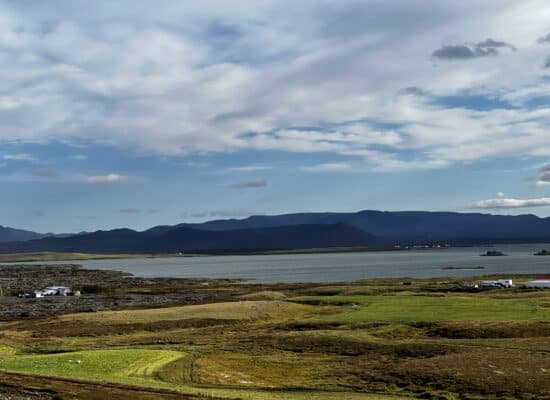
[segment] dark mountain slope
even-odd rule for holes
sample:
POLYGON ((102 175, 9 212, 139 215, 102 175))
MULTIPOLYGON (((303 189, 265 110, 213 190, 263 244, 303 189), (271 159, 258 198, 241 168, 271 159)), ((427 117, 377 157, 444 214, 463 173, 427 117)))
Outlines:
POLYGON ((67 237, 51 237, 23 242, 11 243, 0 243, 0 251, 7 252, 31 252, 35 251, 82 252, 98 253, 105 252, 114 253, 128 251, 138 242, 144 237, 141 233, 128 229, 118 229, 109 231, 100 231, 67 237))
POLYGON ((8 227, 0 226, 0 242, 11 242, 24 241, 38 239, 45 237, 50 236, 50 234, 42 234, 26 230, 12 228, 8 227))
POLYGON ((49 237, 27 242, 29 235, 13 236, 10 243, 0 243, 0 251, 73 251, 96 252, 138 252, 218 250, 285 249, 300 249, 318 247, 339 247, 362 246, 366 244, 404 244, 444 242, 469 244, 493 242, 550 241, 550 218, 540 218, 533 215, 508 216, 473 213, 433 212, 398 212, 363 211, 355 213, 304 213, 273 216, 254 216, 243 219, 219 220, 196 224, 186 224, 157 226, 142 232, 125 229, 87 233, 66 237, 49 237))
POLYGON ((432 241, 495 240, 511 240, 550 239, 550 218, 542 218, 532 215, 507 216, 475 213, 433 212, 418 212, 414 211, 398 212, 368 211, 353 213, 306 213, 271 216, 254 216, 240 220, 223 220, 211 221, 200 224, 186 225, 199 229, 218 230, 271 227, 301 224, 329 224, 342 223, 356 227, 373 235, 395 241, 428 242, 432 241))
POLYGON ((378 242, 375 237, 356 228, 343 224, 333 224, 329 225, 298 225, 268 228, 246 229, 227 231, 208 231, 182 227, 169 230, 159 229, 157 234, 153 231, 138 232, 127 229, 120 229, 109 231, 102 231, 65 238, 48 238, 24 242, 0 244, 0 251, 7 252, 55 251, 64 252, 114 253, 119 252, 165 252, 243 250, 303 249, 310 248, 344 247, 364 246, 378 242))
POLYGON ((300 225, 221 231, 209 231, 192 229, 183 227, 172 230, 161 235, 152 244, 155 251, 168 251, 168 249, 177 249, 179 245, 182 250, 252 250, 293 249, 366 246, 377 242, 375 237, 356 228, 343 224, 325 225, 300 225))

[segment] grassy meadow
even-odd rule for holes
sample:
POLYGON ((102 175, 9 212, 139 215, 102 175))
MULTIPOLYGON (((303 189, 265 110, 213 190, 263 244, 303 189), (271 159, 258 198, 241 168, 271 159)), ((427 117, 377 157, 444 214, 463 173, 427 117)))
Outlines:
POLYGON ((339 285, 246 285, 230 284, 234 294, 233 300, 203 304, 65 314, 0 322, 0 380, 41 387, 55 393, 61 399, 92 399, 101 390, 109 391, 111 398, 123 399, 144 400, 154 398, 296 400, 307 399, 357 399, 390 400, 412 398, 469 399, 537 399, 550 394, 550 292, 507 289, 478 293, 453 293, 448 291, 455 281, 428 279, 403 283, 399 280, 373 280, 339 285))
POLYGON ((122 383, 170 387, 169 384, 153 378, 153 374, 161 367, 182 357, 182 353, 174 351, 162 350, 128 349, 122 350, 98 350, 74 352, 46 355, 29 355, 17 357, 7 357, 0 361, 0 367, 15 372, 22 372, 40 375, 57 376, 103 381, 108 381, 122 383))
POLYGON ((328 304, 350 304, 346 311, 322 316, 322 319, 348 321, 382 321, 408 323, 415 322, 460 321, 550 321, 550 307, 545 306, 545 302, 538 299, 500 299, 496 298, 449 296, 428 296, 401 295, 397 296, 320 296, 297 299, 306 302, 316 302, 328 304))

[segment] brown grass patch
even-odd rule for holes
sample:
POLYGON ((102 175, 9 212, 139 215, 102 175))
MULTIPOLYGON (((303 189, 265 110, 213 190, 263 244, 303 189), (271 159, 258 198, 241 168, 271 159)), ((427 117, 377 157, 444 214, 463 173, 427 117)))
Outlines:
POLYGON ((238 322, 238 320, 210 319, 183 319, 181 320, 164 320, 147 323, 107 324, 103 323, 102 324, 92 323, 75 324, 70 321, 56 321, 35 325, 32 329, 32 337, 36 338, 59 337, 91 337, 117 335, 128 335, 140 332, 159 332, 180 329, 202 328, 213 326, 232 325, 238 322))
POLYGON ((242 296, 241 295, 241 299, 246 300, 258 301, 261 300, 283 300, 287 298, 286 294, 282 292, 276 291, 261 291, 259 292, 253 293, 242 296))
POLYGON ((444 338, 461 339, 492 338, 518 338, 541 337, 550 337, 550 321, 535 322, 517 321, 487 322, 473 322, 451 322, 438 324, 427 331, 428 336, 436 336, 444 338))
POLYGON ((398 364, 394 365, 395 372, 412 383, 439 388, 444 387, 451 391, 462 392, 474 391, 479 393, 512 394, 518 398, 530 398, 530 395, 536 395, 542 398, 546 395, 550 395, 550 357, 546 354, 500 349, 485 349, 438 356, 423 360, 419 359, 404 360, 398 364))

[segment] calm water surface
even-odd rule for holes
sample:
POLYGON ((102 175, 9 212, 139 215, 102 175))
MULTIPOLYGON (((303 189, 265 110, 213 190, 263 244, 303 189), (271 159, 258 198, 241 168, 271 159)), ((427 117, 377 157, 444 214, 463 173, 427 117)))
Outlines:
MULTIPOLYGON (((550 256, 532 256, 535 252, 543 248, 550 248, 550 244, 522 244, 431 250, 414 250, 410 251, 313 254, 228 256, 187 257, 130 259, 76 261, 67 261, 67 263, 80 263, 84 268, 116 270, 124 271, 140 277, 196 277, 219 278, 245 278, 257 282, 314 282, 347 281, 378 277, 417 277, 468 276, 485 274, 542 273, 550 273, 550 256), (506 253, 507 257, 479 257, 489 249, 497 249, 506 253), (481 270, 469 269, 479 266, 486 267, 481 270), (453 270, 444 269, 450 267, 467 269, 453 270)), ((51 264, 63 263, 58 261, 51 264)))

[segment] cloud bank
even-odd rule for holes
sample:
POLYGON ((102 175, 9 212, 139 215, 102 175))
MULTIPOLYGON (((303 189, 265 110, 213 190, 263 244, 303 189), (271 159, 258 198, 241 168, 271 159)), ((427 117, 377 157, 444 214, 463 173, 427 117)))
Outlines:
POLYGON ((498 198, 494 199, 491 199, 479 201, 471 204, 469 208, 478 209, 516 209, 520 208, 541 207, 545 207, 550 206, 550 198, 523 199, 505 198, 498 198))
MULTIPOLYGON (((538 45, 548 41, 546 0, 490 2, 445 2, 397 0, 391 3, 344 0, 332 3, 312 1, 289 2, 272 0, 250 1, 205 0, 198 3, 161 1, 154 4, 127 0, 105 3, 61 0, 53 7, 39 3, 29 7, 28 2, 5 2, 0 7, 0 143, 91 143, 165 157, 214 152, 263 151, 329 153, 360 162, 377 171, 443 168, 456 163, 505 157, 550 157, 549 139, 550 107, 536 100, 548 93, 548 83, 544 81, 545 46, 538 45), (449 106, 442 100, 449 96, 461 96, 465 93, 509 105, 479 109, 474 106, 449 106)), ((90 177, 89 183, 110 183, 122 177, 90 177)))

